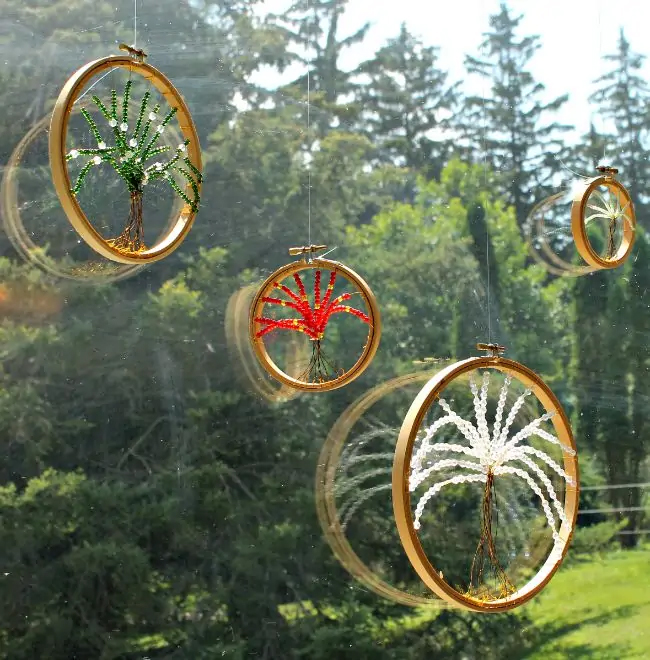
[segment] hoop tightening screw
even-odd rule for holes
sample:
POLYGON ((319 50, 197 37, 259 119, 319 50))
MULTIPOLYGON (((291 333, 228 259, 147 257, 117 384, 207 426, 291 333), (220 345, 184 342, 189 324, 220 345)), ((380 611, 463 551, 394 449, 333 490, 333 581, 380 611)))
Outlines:
POLYGON ((601 165, 596 167, 596 170, 601 173, 607 175, 615 175, 618 173, 618 169, 610 166, 605 165, 601 165))
POLYGON ((499 357, 506 349, 505 347, 495 343, 479 343, 476 345, 478 350, 484 351, 488 351, 492 357, 499 357))
POLYGON ((140 49, 130 46, 125 43, 121 43, 119 46, 120 50, 127 52, 135 59, 143 63, 146 57, 147 59, 147 55, 144 50, 140 49))
POLYGON ((289 248, 289 255, 294 256, 307 253, 310 254, 327 249, 327 245, 312 245, 308 246, 295 247, 289 248))

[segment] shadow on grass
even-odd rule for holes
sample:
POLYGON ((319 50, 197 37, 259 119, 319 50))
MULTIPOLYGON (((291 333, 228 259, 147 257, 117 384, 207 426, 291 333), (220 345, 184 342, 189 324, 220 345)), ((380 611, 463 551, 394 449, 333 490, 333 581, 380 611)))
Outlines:
POLYGON ((573 644, 568 640, 561 638, 587 625, 601 626, 614 620, 627 618, 635 613, 642 605, 628 605, 613 609, 598 615, 584 617, 577 621, 566 623, 559 621, 533 627, 530 633, 529 642, 521 652, 511 656, 511 660, 524 660, 536 652, 543 649, 549 659, 554 658, 597 658, 601 660, 621 660, 626 657, 626 652, 630 649, 629 645, 613 644, 600 644, 593 646, 578 642, 573 644))

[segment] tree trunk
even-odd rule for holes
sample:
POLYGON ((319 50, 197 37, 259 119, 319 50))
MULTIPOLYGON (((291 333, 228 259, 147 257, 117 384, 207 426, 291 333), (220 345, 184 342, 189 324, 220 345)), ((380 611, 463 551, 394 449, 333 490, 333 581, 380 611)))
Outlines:
POLYGON ((130 211, 127 225, 121 234, 111 242, 113 246, 119 250, 127 252, 137 252, 145 249, 143 222, 142 191, 133 191, 130 195, 130 211))

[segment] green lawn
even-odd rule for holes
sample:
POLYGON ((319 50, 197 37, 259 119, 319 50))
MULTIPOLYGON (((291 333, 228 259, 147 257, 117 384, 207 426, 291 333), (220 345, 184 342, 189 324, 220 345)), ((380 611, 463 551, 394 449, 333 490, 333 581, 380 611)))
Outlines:
POLYGON ((531 660, 550 660, 588 658, 613 660, 650 659, 650 549, 613 553, 587 563, 581 563, 561 569, 541 595, 527 607, 526 611, 540 631, 540 639, 534 651, 526 656, 531 660))

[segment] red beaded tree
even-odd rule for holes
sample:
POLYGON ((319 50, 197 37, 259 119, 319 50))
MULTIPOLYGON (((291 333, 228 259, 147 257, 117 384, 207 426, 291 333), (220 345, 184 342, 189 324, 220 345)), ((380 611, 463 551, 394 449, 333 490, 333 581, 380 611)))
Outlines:
POLYGON ((255 321, 263 327, 255 335, 258 339, 277 330, 289 330, 306 334, 314 344, 309 365, 304 375, 304 379, 319 382, 331 379, 333 373, 337 371, 323 354, 322 343, 327 325, 332 316, 339 313, 349 313, 366 323, 371 324, 370 316, 344 303, 352 297, 353 293, 344 293, 332 299, 333 292, 337 276, 336 271, 332 271, 325 293, 321 299, 321 271, 316 269, 314 283, 314 303, 312 308, 304 284, 298 273, 293 275, 298 291, 298 295, 285 285, 278 282, 273 283, 274 288, 286 294, 290 300, 267 296, 262 298, 263 303, 291 308, 297 312, 301 318, 288 318, 274 319, 267 317, 256 317, 255 321))

